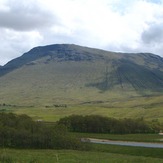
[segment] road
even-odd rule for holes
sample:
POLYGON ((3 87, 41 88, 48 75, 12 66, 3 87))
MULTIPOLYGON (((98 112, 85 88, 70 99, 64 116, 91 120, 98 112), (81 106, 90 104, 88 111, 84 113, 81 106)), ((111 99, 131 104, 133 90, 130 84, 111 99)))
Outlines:
POLYGON ((141 147, 154 148, 163 148, 163 143, 153 143, 141 142, 137 142, 121 141, 116 141, 101 139, 88 138, 84 138, 80 140, 83 142, 87 142, 101 144, 107 144, 114 145, 129 146, 141 147))

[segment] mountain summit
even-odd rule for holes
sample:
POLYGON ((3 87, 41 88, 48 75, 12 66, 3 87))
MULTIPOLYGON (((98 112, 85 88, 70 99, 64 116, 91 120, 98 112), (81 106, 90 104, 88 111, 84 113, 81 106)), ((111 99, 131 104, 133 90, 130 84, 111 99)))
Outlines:
POLYGON ((138 53, 134 54, 130 53, 118 53, 85 47, 67 44, 57 44, 53 45, 43 46, 33 48, 30 51, 0 67, 0 103, 8 101, 14 103, 52 103, 55 101, 78 102, 107 100, 111 98, 126 96, 151 95, 161 93, 163 92, 163 58, 153 54, 147 53, 138 53))

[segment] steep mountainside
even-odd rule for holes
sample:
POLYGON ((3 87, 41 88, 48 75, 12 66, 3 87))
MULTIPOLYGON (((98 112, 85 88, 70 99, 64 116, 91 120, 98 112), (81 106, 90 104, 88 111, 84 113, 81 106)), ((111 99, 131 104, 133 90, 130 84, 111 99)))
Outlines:
POLYGON ((37 47, 22 55, 22 56, 11 61, 4 66, 0 68, 0 103, 25 104, 52 104, 56 102, 59 103, 82 103, 90 101, 106 101, 112 99, 121 99, 125 97, 152 95, 163 93, 163 58, 152 54, 146 53, 133 54, 117 53, 73 45, 65 44, 57 44, 41 47, 37 47))

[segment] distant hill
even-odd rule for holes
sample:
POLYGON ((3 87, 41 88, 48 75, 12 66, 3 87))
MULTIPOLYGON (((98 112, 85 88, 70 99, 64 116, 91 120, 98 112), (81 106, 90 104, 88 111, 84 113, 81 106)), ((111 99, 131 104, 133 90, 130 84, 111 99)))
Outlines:
POLYGON ((69 44, 56 44, 54 45, 42 46, 33 48, 30 51, 0 67, 0 103, 25 104, 43 105, 56 103, 83 103, 91 101, 97 102, 110 100, 111 99, 121 99, 125 97, 144 96, 162 94, 163 92, 163 58, 153 54, 147 53, 118 53, 112 52, 69 44))

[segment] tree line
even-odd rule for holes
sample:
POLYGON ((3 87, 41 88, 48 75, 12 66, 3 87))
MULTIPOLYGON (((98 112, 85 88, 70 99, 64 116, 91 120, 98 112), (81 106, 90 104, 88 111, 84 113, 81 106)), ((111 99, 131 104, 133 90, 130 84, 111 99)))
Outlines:
POLYGON ((76 138, 69 134, 69 133, 64 125, 55 124, 53 125, 48 125, 43 122, 38 122, 31 120, 33 119, 26 115, 18 115, 11 113, 0 113, 0 147, 21 148, 28 148, 49 149, 86 149, 86 145, 80 142, 80 140, 76 138))
POLYGON ((81 116, 83 115, 71 115, 73 116, 66 117, 59 120, 58 123, 59 124, 65 125, 68 129, 69 131, 76 132, 95 133, 102 133, 121 134, 125 134, 144 133, 158 133, 161 129, 161 125, 157 124, 152 124, 145 122, 142 118, 140 119, 132 119, 128 118, 122 119, 118 119, 106 117, 95 115, 81 116))

